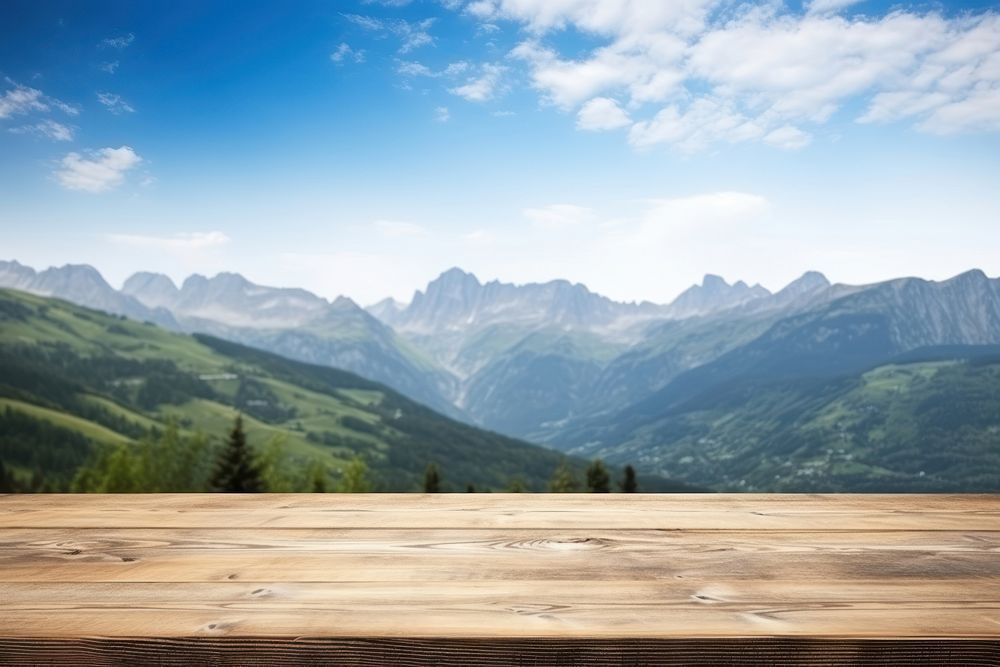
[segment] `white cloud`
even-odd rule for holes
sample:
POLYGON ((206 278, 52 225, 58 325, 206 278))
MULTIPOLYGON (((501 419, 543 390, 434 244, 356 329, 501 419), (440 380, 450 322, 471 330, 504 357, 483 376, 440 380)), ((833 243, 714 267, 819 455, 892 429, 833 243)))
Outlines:
POLYGON ((79 114, 79 110, 74 106, 52 97, 46 95, 40 90, 20 84, 9 78, 5 78, 5 82, 12 87, 4 92, 0 99, 0 119, 16 115, 25 115, 34 112, 49 112, 52 106, 70 116, 75 116, 79 114))
POLYGON ((533 40, 523 42, 512 50, 511 57, 529 63, 532 86, 542 92, 545 102, 567 110, 584 101, 608 91, 624 90, 636 104, 663 100, 676 92, 684 77, 680 64, 686 45, 679 37, 667 34, 654 36, 646 35, 619 40, 608 46, 595 49, 589 57, 578 60, 563 59, 554 51, 533 40))
POLYGON ((507 19, 525 23, 531 31, 539 33, 572 25, 584 31, 605 35, 647 33, 665 31, 688 34, 699 30, 704 22, 707 11, 714 4, 713 0, 674 0, 668 1, 632 0, 481 0, 470 4, 467 9, 470 14, 486 20, 507 19))
POLYGON ((595 221, 597 216, 591 208, 567 204, 554 204, 539 208, 528 208, 523 210, 524 216, 539 226, 555 229, 571 227, 595 221))
POLYGON ((113 114, 118 115, 124 113, 132 113, 136 110, 119 95, 106 92, 97 92, 97 100, 113 114))
POLYGON ((406 76, 415 77, 421 76, 426 77, 434 77, 438 74, 421 63, 414 61, 400 61, 397 67, 397 72, 402 75, 406 76))
POLYGON ((581 130, 596 131, 612 130, 628 126, 632 123, 628 115, 618 104, 616 100, 609 98, 599 97, 590 100, 583 105, 578 113, 576 127, 581 130))
POLYGON ((635 148, 647 148, 659 144, 673 145, 683 152, 691 153, 703 150, 713 143, 720 141, 735 143, 759 139, 765 135, 763 127, 756 121, 744 115, 729 101, 711 98, 701 98, 694 101, 685 108, 675 105, 668 106, 657 113, 651 120, 637 122, 630 128, 629 141, 635 148))
POLYGON ((336 63, 341 63, 347 60, 357 63, 364 63, 366 56, 365 50, 356 50, 346 43, 341 43, 330 55, 330 60, 336 63))
POLYGON ((897 12, 877 20, 811 16, 804 17, 784 16, 762 19, 755 15, 705 34, 691 50, 689 69, 692 74, 711 83, 719 94, 739 101, 746 109, 787 119, 823 122, 847 99, 879 85, 893 84, 912 70, 926 52, 941 44, 948 24, 935 14, 923 17, 897 12))
POLYGON ((125 35, 107 38, 104 39, 97 45, 101 48, 111 48, 121 50, 127 47, 133 43, 135 36, 132 32, 125 35))
POLYGON ((420 47, 433 44, 435 40, 429 31, 435 21, 434 17, 411 22, 403 19, 389 19, 385 20, 370 16, 354 14, 343 14, 344 18, 350 22, 366 30, 378 33, 387 33, 396 36, 400 41, 398 52, 402 54, 408 53, 420 47))
POLYGON ((788 149, 798 149, 807 146, 811 141, 811 136, 807 133, 791 125, 784 125, 770 132, 763 137, 763 141, 776 147, 788 149))
POLYGON ((715 0, 681 0, 677 2, 630 2, 619 0, 480 0, 465 5, 463 10, 485 22, 512 21, 524 27, 529 35, 509 53, 512 60, 526 64, 529 84, 539 92, 543 102, 577 114, 577 127, 582 130, 605 129, 631 122, 630 142, 640 148, 664 143, 684 151, 703 150, 717 143, 760 141, 784 148, 800 148, 810 143, 810 128, 827 124, 839 110, 862 107, 859 122, 888 122, 909 119, 919 131, 942 134, 970 131, 997 131, 1000 126, 1000 15, 991 11, 946 16, 938 12, 896 9, 881 16, 844 12, 855 0, 814 0, 801 12, 782 2, 728 3, 715 0), (550 33, 571 27, 592 34, 598 45, 583 53, 564 54, 551 43, 550 33), (616 100, 617 110, 596 100, 616 100), (612 120, 604 124, 602 111, 612 120))
POLYGON ((952 22, 937 40, 935 49, 924 57, 917 68, 894 87, 873 96, 866 112, 859 119, 860 123, 890 122, 902 119, 915 119, 918 130, 944 135, 970 131, 1000 131, 1000 107, 997 103, 1000 89, 1000 15, 991 14, 967 19, 961 23, 952 22))
POLYGON ((57 180, 66 189, 98 193, 113 189, 122 183, 127 172, 143 161, 128 145, 117 148, 105 148, 92 152, 86 157, 76 152, 69 153, 61 161, 61 167, 53 173, 57 180))
POLYGON ((448 122, 451 118, 449 108, 442 106, 440 106, 435 108, 434 116, 436 121, 442 123, 448 122))
POLYGON ((13 88, 6 91, 0 99, 0 118, 6 118, 13 115, 24 114, 34 111, 47 111, 49 107, 44 101, 44 96, 40 90, 16 84, 13 88))
POLYGON ((109 74, 114 74, 118 69, 120 64, 118 60, 103 62, 100 66, 101 70, 109 74))
POLYGON ((407 238, 426 236, 428 233, 427 229, 417 224, 403 221, 381 220, 376 220, 373 225, 377 232, 384 238, 390 239, 407 238))
POLYGON ((49 119, 45 119, 33 124, 12 128, 8 131, 18 134, 32 134, 38 136, 45 137, 57 141, 71 141, 73 138, 73 128, 49 119))
POLYGON ((451 88, 448 92, 473 102, 483 102, 492 99, 504 90, 502 78, 507 69, 505 66, 487 63, 482 65, 480 74, 470 79, 465 84, 451 88))
POLYGON ((226 234, 220 231, 180 233, 169 236, 157 236, 126 234, 107 234, 107 239, 115 244, 138 248, 146 248, 167 251, 182 252, 186 251, 201 250, 228 244, 232 240, 226 234))

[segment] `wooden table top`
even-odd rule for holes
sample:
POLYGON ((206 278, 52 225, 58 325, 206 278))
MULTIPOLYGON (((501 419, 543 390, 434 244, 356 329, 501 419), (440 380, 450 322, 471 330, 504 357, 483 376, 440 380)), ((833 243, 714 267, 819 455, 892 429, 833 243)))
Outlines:
POLYGON ((918 658, 957 664, 1000 664, 1000 495, 888 495, 304 494, 233 495, 172 494, 168 495, 0 495, 0 662, 208 662, 240 664, 309 661, 354 664, 592 663, 641 664, 680 660, 688 665, 723 660, 809 665, 817 655, 881 664, 918 658))

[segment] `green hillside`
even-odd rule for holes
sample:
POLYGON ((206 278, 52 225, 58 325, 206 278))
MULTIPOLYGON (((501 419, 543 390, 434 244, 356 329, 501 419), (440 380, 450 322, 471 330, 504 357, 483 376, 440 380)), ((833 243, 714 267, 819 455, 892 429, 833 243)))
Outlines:
MULTIPOLYGON (((344 371, 302 363, 208 336, 187 336, 54 300, 0 289, 0 460, 19 477, 42 474, 51 489, 67 488, 76 471, 93 458, 101 447, 134 442, 175 424, 184 438, 203 433, 210 448, 220 445, 237 413, 242 413, 249 441, 258 451, 279 437, 283 462, 296 469, 317 468, 333 483, 347 462, 359 455, 370 468, 376 490, 418 490, 427 463, 435 463, 443 473, 445 490, 464 490, 469 483, 481 490, 506 490, 516 479, 530 490, 543 490, 562 457, 558 453, 459 423, 409 400, 386 387, 344 371)), ((684 488, 646 479, 647 490, 684 488)))
POLYGON ((1000 353, 996 346, 960 346, 915 352, 863 372, 836 377, 733 378, 695 392, 696 382, 686 383, 685 399, 671 402, 663 395, 660 412, 654 412, 650 401, 630 414, 622 413, 613 433, 594 428, 577 436, 587 442, 571 451, 620 460, 637 461, 643 468, 722 490, 773 491, 1000 492, 1000 353))

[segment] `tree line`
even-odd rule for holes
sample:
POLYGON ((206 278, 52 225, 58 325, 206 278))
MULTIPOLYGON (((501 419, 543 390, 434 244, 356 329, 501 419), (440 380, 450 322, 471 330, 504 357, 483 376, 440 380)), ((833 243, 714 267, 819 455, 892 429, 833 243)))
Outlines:
MULTIPOLYGON (((375 490, 371 472, 363 457, 357 454, 342 467, 337 478, 332 480, 327 466, 315 458, 299 466, 291 461, 283 438, 272 438, 258 452, 249 446, 241 417, 237 415, 223 447, 213 447, 204 435, 183 435, 175 422, 168 423, 164 429, 151 432, 137 442, 100 446, 89 462, 79 468, 68 485, 47 483, 38 472, 27 481, 20 480, 0 462, 0 492, 38 492, 62 490, 104 493, 179 492, 324 492, 361 493, 375 490)), ((638 486, 635 469, 630 465, 624 467, 621 478, 612 483, 612 473, 600 459, 592 461, 581 474, 565 457, 554 471, 546 490, 555 493, 593 492, 610 493, 613 487, 622 492, 637 492, 638 486)), ((446 492, 444 473, 436 463, 429 463, 425 471, 422 489, 426 494, 446 492)), ((527 490, 525 483, 515 477, 501 492, 523 492, 527 490)), ((472 484, 466 484, 466 492, 488 492, 494 489, 478 489, 472 484)))

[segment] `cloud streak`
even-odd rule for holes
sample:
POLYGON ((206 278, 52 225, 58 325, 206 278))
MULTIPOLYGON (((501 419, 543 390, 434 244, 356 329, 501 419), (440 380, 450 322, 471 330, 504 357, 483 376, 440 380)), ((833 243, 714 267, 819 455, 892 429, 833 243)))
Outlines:
POLYGON ((97 100, 111 113, 116 115, 120 115, 124 113, 132 113, 136 110, 119 95, 106 92, 97 92, 97 100))
POLYGON ((50 119, 45 119, 36 123, 28 125, 12 128, 9 131, 16 134, 29 134, 50 139, 56 141, 72 141, 74 137, 74 133, 73 128, 50 119))
POLYGON ((366 58, 366 52, 363 50, 356 50, 346 43, 341 43, 330 55, 331 61, 339 64, 347 61, 351 61, 357 63, 363 63, 366 58))
POLYGON ((210 231, 208 232, 200 232, 180 233, 169 236, 158 236, 127 234, 110 234, 106 236, 107 240, 117 245, 137 248, 152 249, 175 252, 185 252, 201 250, 225 245, 231 242, 231 238, 221 231, 210 231))
POLYGON ((135 36, 132 32, 124 35, 105 38, 98 43, 99 48, 108 49, 123 50, 132 44, 135 40, 135 36))
POLYGON ((46 95, 40 90, 20 84, 8 78, 4 80, 11 87, 0 96, 0 120, 18 115, 25 115, 35 112, 49 112, 53 107, 70 116, 76 116, 80 112, 77 108, 58 99, 46 95))
POLYGON ((434 44, 434 37, 428 32, 435 22, 434 17, 411 22, 403 19, 383 19, 366 15, 352 14, 343 14, 344 18, 351 23, 367 31, 382 34, 391 34, 398 38, 400 45, 397 51, 401 54, 406 54, 421 47, 434 44))

